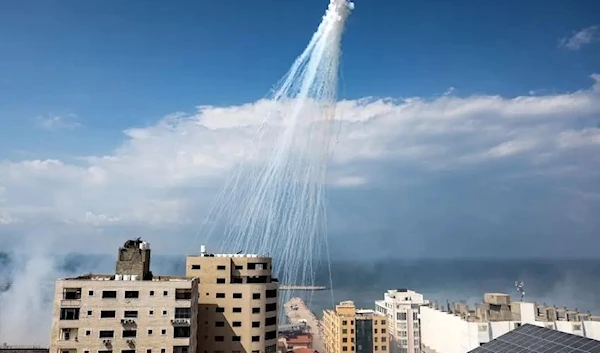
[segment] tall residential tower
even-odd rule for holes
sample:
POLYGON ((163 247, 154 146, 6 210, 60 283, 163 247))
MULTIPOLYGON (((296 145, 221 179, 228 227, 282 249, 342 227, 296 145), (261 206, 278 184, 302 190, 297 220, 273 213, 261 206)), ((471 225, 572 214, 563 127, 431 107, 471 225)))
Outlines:
POLYGON ((187 276, 200 278, 199 296, 198 353, 275 353, 277 348, 278 282, 272 275, 272 258, 251 254, 213 254, 206 252, 206 248, 202 245, 200 254, 188 256, 186 266, 187 276))

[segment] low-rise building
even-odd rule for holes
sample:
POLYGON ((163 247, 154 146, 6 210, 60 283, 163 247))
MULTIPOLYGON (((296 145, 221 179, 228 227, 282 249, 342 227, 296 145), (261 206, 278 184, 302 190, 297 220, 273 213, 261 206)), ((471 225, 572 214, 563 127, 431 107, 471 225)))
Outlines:
POLYGON ((448 304, 443 308, 434 303, 427 307, 421 307, 421 335, 424 353, 462 353, 467 352, 493 340, 523 325, 528 324, 595 339, 600 339, 600 317, 572 310, 522 301, 512 301, 509 295, 501 293, 485 293, 483 302, 472 308, 465 304, 460 302, 448 304))
POLYGON ((198 295, 198 279, 189 277, 163 276, 154 276, 150 270, 150 247, 148 243, 138 239, 128 241, 119 249, 115 274, 90 274, 57 280, 55 290, 53 318, 50 345, 50 353, 107 353, 111 352, 130 353, 140 352, 153 353, 195 353, 197 347, 198 295))
POLYGON ((389 352, 389 336, 386 316, 373 310, 357 309, 352 301, 344 301, 335 306, 335 310, 324 310, 323 323, 324 342, 326 353, 341 353, 345 352, 374 353, 389 352))

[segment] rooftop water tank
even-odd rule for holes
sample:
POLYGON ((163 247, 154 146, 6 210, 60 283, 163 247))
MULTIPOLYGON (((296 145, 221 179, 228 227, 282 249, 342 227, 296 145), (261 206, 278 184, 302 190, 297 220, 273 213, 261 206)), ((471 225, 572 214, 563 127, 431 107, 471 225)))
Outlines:
POLYGON ((131 275, 123 275, 123 280, 126 281, 130 281, 131 279, 131 275))
POLYGON ((119 274, 116 274, 115 277, 115 281, 122 281, 123 279, 123 275, 119 274))
POLYGON ((139 279, 139 275, 131 275, 131 281, 138 281, 139 279))

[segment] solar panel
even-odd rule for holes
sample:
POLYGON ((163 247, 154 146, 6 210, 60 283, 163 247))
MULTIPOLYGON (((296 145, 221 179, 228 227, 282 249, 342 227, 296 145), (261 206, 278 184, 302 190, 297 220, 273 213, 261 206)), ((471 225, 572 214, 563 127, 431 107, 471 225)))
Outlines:
POLYGON ((469 352, 470 353, 600 353, 600 341, 588 338, 533 325, 526 324, 501 336, 469 352))

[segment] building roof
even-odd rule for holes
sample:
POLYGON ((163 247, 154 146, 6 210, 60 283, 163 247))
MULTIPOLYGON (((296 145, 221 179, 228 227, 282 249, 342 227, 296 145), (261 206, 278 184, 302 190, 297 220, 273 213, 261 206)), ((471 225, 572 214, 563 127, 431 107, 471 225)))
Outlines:
MULTIPOLYGON (((89 274, 72 277, 64 278, 61 280, 75 281, 73 280, 86 281, 115 281, 116 275, 112 274, 95 274, 89 273, 89 274)), ((130 282, 142 282, 146 283, 151 282, 178 281, 191 281, 195 279, 195 277, 177 276, 153 276, 152 280, 136 280, 130 282)), ((128 280, 122 280, 120 281, 129 282, 128 280)))
POLYGON ((294 348, 293 352, 296 353, 314 353, 315 351, 314 349, 303 347, 297 347, 299 348, 294 348))
POLYGON ((288 338, 287 340, 288 346, 289 344, 298 345, 304 344, 306 345, 310 344, 312 340, 310 336, 308 335, 297 335, 299 336, 288 338))
POLYGON ((543 352, 548 353, 600 353, 600 341, 554 330, 542 327, 526 324, 499 337, 469 352, 470 353, 497 353, 501 352, 520 353, 539 353, 543 352))

